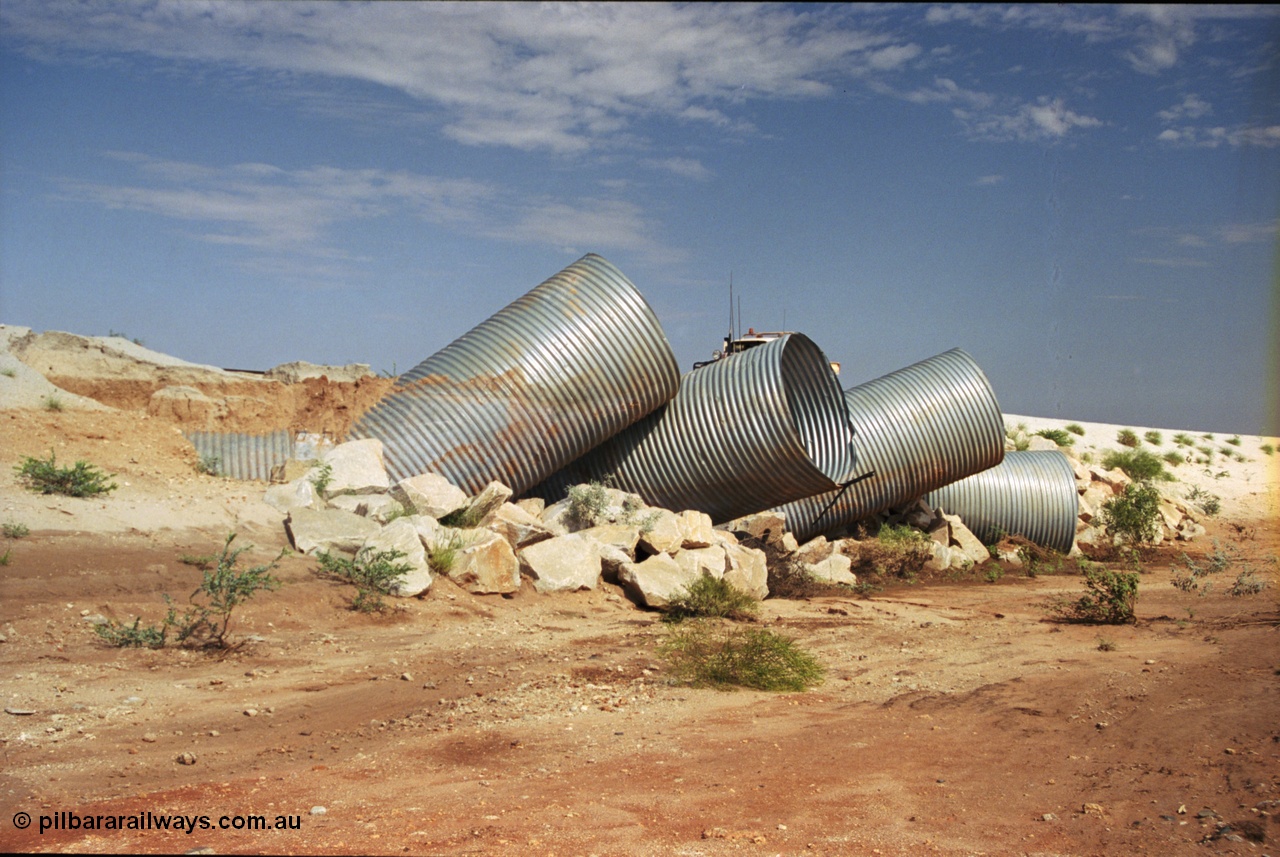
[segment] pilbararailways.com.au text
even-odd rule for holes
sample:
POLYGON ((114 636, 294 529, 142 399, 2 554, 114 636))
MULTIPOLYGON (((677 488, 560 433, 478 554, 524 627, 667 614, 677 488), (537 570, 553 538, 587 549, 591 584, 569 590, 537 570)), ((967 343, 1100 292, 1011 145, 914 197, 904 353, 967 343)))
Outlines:
POLYGON ((158 814, 149 811, 130 814, 80 814, 73 811, 61 811, 48 815, 37 816, 39 832, 82 830, 175 831, 190 834, 196 831, 223 830, 261 831, 301 829, 301 815, 224 815, 214 818, 208 815, 158 814))

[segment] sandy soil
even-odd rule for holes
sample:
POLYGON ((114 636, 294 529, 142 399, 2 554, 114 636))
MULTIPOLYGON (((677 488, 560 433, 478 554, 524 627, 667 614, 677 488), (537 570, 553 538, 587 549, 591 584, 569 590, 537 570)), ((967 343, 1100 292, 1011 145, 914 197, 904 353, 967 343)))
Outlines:
POLYGON ((197 475, 194 452, 173 423, 134 411, 0 410, 0 521, 29 526, 29 536, 0 540, 0 760, 0 850, 78 852, 517 854, 883 854, 1275 854, 1280 833, 1280 702, 1279 503, 1274 483, 1189 473, 1223 496, 1224 513, 1205 521, 1210 537, 1147 557, 1135 626, 1068 625, 1046 619, 1045 598, 1082 591, 1077 575, 1027 576, 1011 567, 993 584, 979 574, 888 589, 873 596, 765 601, 762 621, 816 653, 828 669, 826 682, 806 694, 720 693, 670 684, 657 648, 667 628, 611 588, 570 596, 473 597, 440 578, 427 596, 379 617, 349 611, 350 588, 316 577, 314 561, 296 556, 282 560, 280 590, 262 594, 235 615, 230 653, 110 649, 91 632, 92 617, 160 619, 164 592, 183 600, 201 577, 182 557, 216 552, 230 531, 255 547, 244 559, 266 563, 286 544, 280 514, 259 502, 264 486, 197 475), (67 463, 83 457, 114 474, 121 488, 103 500, 80 500, 32 495, 15 483, 12 464, 52 449, 67 463), (209 830, 37 829, 60 812, 138 819, 138 814, 209 816, 209 830), (1179 592, 1170 585, 1172 563, 1214 550, 1214 538, 1235 564, 1207 597, 1179 592), (1235 599, 1224 592, 1236 570, 1249 566, 1272 585, 1260 595, 1235 599), (222 830, 220 817, 286 816, 294 830, 222 830), (22 811, 34 819, 25 831, 13 822, 22 811))

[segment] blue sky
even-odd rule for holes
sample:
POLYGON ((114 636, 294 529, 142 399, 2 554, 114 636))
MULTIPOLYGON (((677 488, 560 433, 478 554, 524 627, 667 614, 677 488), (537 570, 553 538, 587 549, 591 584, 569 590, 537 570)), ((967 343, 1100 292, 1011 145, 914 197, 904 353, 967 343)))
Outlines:
POLYGON ((985 368, 1006 413, 1225 432, 1277 434, 1277 227, 1280 205, 1280 17, 1268 7, 377 4, 3 0, 0 4, 0 322, 89 334, 120 333, 194 362, 257 369, 296 359, 405 371, 588 251, 602 254, 629 275, 661 318, 683 369, 710 355, 728 327, 730 275, 746 327, 805 331, 842 367, 846 388, 958 346, 985 368))

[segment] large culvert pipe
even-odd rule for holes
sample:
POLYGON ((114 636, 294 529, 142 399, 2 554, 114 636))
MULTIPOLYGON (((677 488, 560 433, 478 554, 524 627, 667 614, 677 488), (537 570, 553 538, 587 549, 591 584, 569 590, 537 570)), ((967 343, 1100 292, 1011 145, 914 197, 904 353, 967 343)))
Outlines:
POLYGON ((923 499, 932 506, 960 516, 969 530, 985 543, 993 542, 1002 535, 1019 535, 1038 545, 1067 554, 1074 544, 1078 514, 1078 494, 1074 471, 1066 455, 1058 451, 1016 451, 1007 453, 1002 464, 931 492, 923 499))
POLYGON ((838 529, 892 507, 910 503, 927 492, 999 464, 1004 454, 1004 422, 996 397, 984 373, 966 352, 954 349, 850 389, 843 394, 867 464, 875 470, 873 475, 849 486, 846 490, 808 497, 775 510, 786 516, 787 526, 802 542, 820 533, 838 529))
POLYGON ((351 438, 374 437, 384 442, 387 471, 394 481, 430 471, 441 475, 473 495, 494 479, 520 493, 673 398, 679 386, 679 366, 657 318, 638 290, 613 264, 591 253, 555 275, 400 377, 395 388, 352 427, 351 438))
POLYGON ((570 485, 597 480, 641 496, 649 505, 677 510, 694 509, 706 512, 718 523, 821 491, 828 491, 862 473, 844 399, 828 360, 812 340, 801 334, 791 334, 685 374, 678 393, 668 404, 551 477, 529 493, 552 500, 562 498, 570 485))

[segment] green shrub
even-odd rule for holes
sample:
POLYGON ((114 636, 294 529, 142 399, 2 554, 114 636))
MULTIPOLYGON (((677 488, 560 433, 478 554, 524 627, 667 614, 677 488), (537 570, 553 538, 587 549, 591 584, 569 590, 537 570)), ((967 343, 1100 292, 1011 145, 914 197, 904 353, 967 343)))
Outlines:
POLYGON ((1133 430, 1127 428, 1120 430, 1117 434, 1117 442, 1125 447, 1135 448, 1141 443, 1133 430))
POLYGON ((1185 433, 1178 433, 1173 436, 1173 442, 1177 445, 1190 447, 1195 445, 1194 439, 1189 435, 1185 433))
POLYGON ((589 528, 607 521, 606 513, 609 505, 609 499, 606 487, 602 483, 594 482, 572 486, 568 491, 569 506, 568 511, 568 519, 581 528, 589 528))
POLYGON ((188 599, 192 603, 180 617, 167 594, 168 612, 159 626, 142 626, 139 616, 130 627, 114 620, 94 627, 95 633, 113 646, 146 646, 152 648, 164 647, 172 631, 179 643, 197 645, 208 648, 227 648, 229 626, 234 610, 261 591, 278 589, 279 581, 271 574, 285 554, 284 549, 271 563, 242 570, 238 569, 239 557, 252 546, 231 550, 236 534, 228 535, 221 552, 203 567, 203 579, 188 599))
POLYGON ((812 655, 798 646, 792 639, 762 628, 725 626, 711 620, 702 620, 674 626, 658 649, 669 664, 676 679, 694 686, 706 686, 722 689, 745 687, 767 691, 802 691, 822 682, 824 669, 812 655))
POLYGON ((1119 536, 1130 544, 1140 545, 1152 542, 1159 531, 1160 523, 1159 504, 1160 496, 1154 487, 1141 483, 1129 483, 1121 496, 1114 497, 1103 504, 1101 519, 1108 533, 1119 536))
POLYGON ((321 575, 345 581, 356 586, 357 593, 351 604, 351 609, 361 612, 381 612, 387 608, 383 595, 390 594, 395 581, 413 570, 407 562, 401 562, 407 555, 400 550, 379 551, 363 547, 352 559, 326 552, 318 554, 321 575))
POLYGON ((1195 503, 1206 515, 1215 516, 1221 511, 1221 502, 1218 496, 1207 491, 1198 486, 1194 486, 1187 494, 1187 499, 1195 503))
POLYGON ((58 494, 80 498, 96 496, 116 490, 118 486, 93 465, 79 460, 70 468, 61 468, 57 466, 53 450, 46 461, 28 456, 15 468, 18 480, 32 490, 44 494, 58 494))
POLYGON ((199 473, 212 476, 216 476, 220 475, 221 461, 220 457, 216 455, 207 455, 199 457, 195 470, 199 473))
POLYGON ((1186 463, 1188 459, 1184 454, 1173 451, 1169 451, 1162 456, 1163 460, 1171 466, 1177 466, 1186 463))
POLYGON ((1163 460, 1158 456, 1145 450, 1110 450, 1104 454, 1102 464, 1105 469, 1120 469, 1132 479, 1140 481, 1173 481, 1173 477, 1165 470, 1163 460))
POLYGON ((439 574, 449 575, 457 561, 459 553, 466 545, 466 541, 460 532, 454 532, 445 537, 437 539, 428 554, 428 564, 433 571, 439 574))
POLYGON ((1051 612, 1068 621, 1096 624, 1124 624, 1136 621, 1135 608, 1138 592, 1139 577, 1137 573, 1112 571, 1099 567, 1093 567, 1085 572, 1086 592, 1075 600, 1061 599, 1050 604, 1051 612))
POLYGON ((18 539, 28 536, 30 532, 29 528, 25 524, 10 522, 5 522, 0 529, 0 532, 5 538, 18 539))
POLYGON ((61 398, 54 394, 49 394, 43 398, 43 406, 45 410, 52 412, 62 412, 64 409, 64 404, 61 398))
POLYGON ((851 569, 858 577, 869 576, 902 580, 912 584, 916 581, 919 573, 932 555, 928 536, 920 531, 905 525, 885 525, 880 527, 876 538, 862 541, 851 569))
POLYGON ((332 465, 326 462, 320 462, 315 467, 311 479, 313 486, 318 494, 323 496, 332 482, 332 465))
POLYGON ((1258 577, 1248 570, 1243 570, 1239 574, 1227 593, 1234 597, 1242 597, 1261 593, 1268 586, 1265 580, 1258 577))
POLYGON ((0 566, 8 566, 11 561, 12 548, 8 548, 3 554, 0 554, 0 566))
POLYGON ((1275 450, 1272 444, 1262 444, 1259 449, 1266 455, 1271 456, 1275 450))
POLYGON ((684 591, 670 598, 664 619, 670 622, 677 623, 690 618, 722 618, 734 620, 752 620, 758 615, 759 603, 748 594, 734 587, 727 581, 704 572, 700 577, 688 585, 684 591))
POLYGON ((1084 427, 1077 423, 1072 423, 1065 426, 1065 430, 1077 436, 1085 436, 1085 431, 1084 427))
POLYGON ((1163 438, 1161 432, 1153 430, 1145 432, 1143 436, 1147 443, 1158 446, 1163 444, 1163 438))
POLYGON ((1240 446, 1242 442, 1242 438, 1238 435, 1233 436, 1233 437, 1226 439, 1225 443, 1234 446, 1240 446))
POLYGON ((1074 439, 1071 434, 1062 429, 1043 429, 1034 433, 1037 435, 1051 440, 1057 445, 1061 447, 1065 447, 1073 445, 1074 439))

